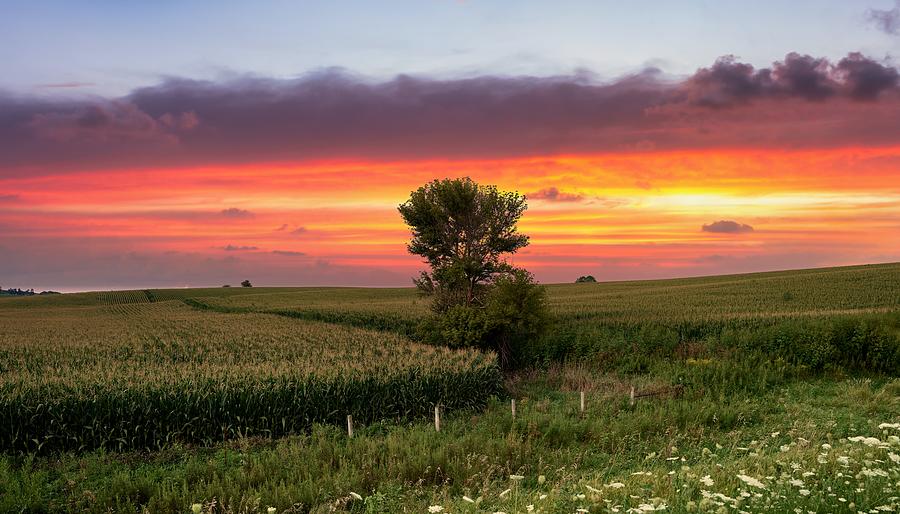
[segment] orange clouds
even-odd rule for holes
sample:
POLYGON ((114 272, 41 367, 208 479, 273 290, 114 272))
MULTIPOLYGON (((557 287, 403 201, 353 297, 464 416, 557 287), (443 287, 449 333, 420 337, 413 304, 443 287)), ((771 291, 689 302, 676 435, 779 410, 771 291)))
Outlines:
POLYGON ((6 271, 39 287, 86 287, 102 285, 109 260, 120 256, 121 277, 109 282, 112 286, 134 274, 133 285, 144 285, 150 270, 179 268, 165 285, 234 282, 236 274, 251 274, 259 284, 405 284, 419 264, 404 252, 408 235, 395 209, 414 188, 435 177, 470 175, 477 180, 533 194, 521 226, 533 243, 514 260, 535 270, 543 281, 563 281, 588 272, 604 279, 636 278, 852 263, 900 259, 900 147, 798 151, 727 150, 554 156, 510 159, 404 161, 395 163, 329 162, 135 171, 119 170, 0 180, 1 197, 16 199, 0 203, 0 245, 10 261, 6 271), (75 268, 62 276, 44 275, 67 284, 43 283, 29 262, 52 263, 55 257, 61 269, 67 260, 75 268), (754 227, 752 231, 703 230, 721 219, 754 227))

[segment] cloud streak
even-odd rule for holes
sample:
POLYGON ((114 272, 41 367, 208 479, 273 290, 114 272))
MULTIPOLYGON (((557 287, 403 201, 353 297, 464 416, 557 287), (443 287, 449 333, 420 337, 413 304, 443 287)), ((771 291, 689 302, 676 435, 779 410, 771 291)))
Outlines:
POLYGON ((704 224, 702 227, 702 232, 730 234, 737 234, 753 232, 754 228, 749 225, 730 220, 721 220, 708 224, 704 224))
POLYGON ((900 138, 900 99, 897 69, 854 52, 837 62, 793 53, 769 67, 757 69, 728 55, 682 80, 673 80, 654 68, 602 84, 584 74, 550 77, 482 77, 442 80, 402 75, 377 83, 341 70, 329 69, 288 80, 247 77, 223 82, 172 79, 116 99, 0 98, 0 177, 56 173, 68 170, 172 167, 269 162, 499 158, 535 155, 721 148, 805 148, 890 144, 900 138))

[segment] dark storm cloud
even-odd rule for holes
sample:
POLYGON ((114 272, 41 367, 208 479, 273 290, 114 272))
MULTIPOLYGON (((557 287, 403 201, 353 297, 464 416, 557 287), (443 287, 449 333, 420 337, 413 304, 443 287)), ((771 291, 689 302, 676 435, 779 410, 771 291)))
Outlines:
POLYGON ((857 100, 874 100, 883 92, 896 89, 898 85, 898 73, 895 68, 884 65, 857 53, 851 53, 834 65, 825 59, 790 53, 783 61, 774 63, 772 68, 756 69, 748 64, 738 62, 733 56, 721 57, 712 67, 702 69, 685 82, 684 90, 693 103, 713 107, 729 106, 765 98, 780 99, 800 98, 809 101, 819 101, 834 97, 842 96, 857 100))
POLYGON ((54 99, 0 95, 0 176, 55 173, 85 169, 115 169, 336 159, 488 158, 576 152, 608 152, 767 146, 784 148, 895 143, 900 135, 897 69, 854 53, 834 64, 826 60, 792 53, 768 68, 757 69, 728 56, 682 80, 673 80, 652 69, 601 84, 587 74, 552 77, 478 77, 450 81, 402 75, 384 82, 369 81, 340 70, 327 70, 290 80, 246 78, 224 82, 173 79, 117 99, 54 99))
POLYGON ((730 220, 720 220, 707 225, 706 224, 702 226, 702 231, 712 233, 726 233, 733 234, 754 232, 754 228, 750 225, 738 223, 738 222, 730 220))

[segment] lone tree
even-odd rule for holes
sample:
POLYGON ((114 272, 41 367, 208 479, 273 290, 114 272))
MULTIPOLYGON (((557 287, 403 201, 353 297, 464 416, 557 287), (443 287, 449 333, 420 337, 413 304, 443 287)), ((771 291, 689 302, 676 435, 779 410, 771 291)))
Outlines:
POLYGON ((579 283, 595 283, 597 282, 595 278, 591 275, 587 275, 585 276, 581 276, 574 282, 579 283))
POLYGON ((518 232, 517 223, 527 208, 525 197, 517 193, 500 191, 494 186, 479 185, 469 178, 434 180, 413 192, 408 200, 399 206, 401 216, 412 232, 412 238, 407 247, 410 253, 422 256, 431 269, 413 280, 420 291, 433 297, 432 308, 435 314, 423 323, 419 333, 427 340, 452 346, 474 346, 498 351, 502 368, 512 367, 517 347, 541 334, 548 322, 545 290, 534 282, 532 275, 507 263, 504 258, 529 244, 528 236, 518 232))
POLYGON ((425 293, 436 294, 441 299, 434 304, 438 311, 460 304, 467 306, 484 303, 485 285, 491 283, 498 274, 510 272, 513 268, 502 259, 505 254, 512 254, 529 243, 528 236, 518 233, 516 224, 526 209, 525 197, 514 192, 501 192, 494 186, 481 186, 468 178, 435 180, 413 192, 408 201, 398 207, 400 214, 412 231, 413 237, 407 247, 410 253, 422 256, 431 268, 431 272, 423 272, 415 282, 418 288, 425 293))
POLYGON ((244 280, 241 282, 241 286, 244 287, 252 287, 252 285, 250 281, 248 280, 244 280))

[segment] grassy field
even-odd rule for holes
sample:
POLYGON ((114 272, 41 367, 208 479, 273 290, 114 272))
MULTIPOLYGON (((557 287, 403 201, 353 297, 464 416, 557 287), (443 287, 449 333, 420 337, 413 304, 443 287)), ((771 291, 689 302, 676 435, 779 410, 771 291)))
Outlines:
POLYGON ((370 512, 883 512, 900 507, 900 264, 879 265, 673 280, 548 286, 556 324, 547 336, 524 349, 521 372, 502 378, 492 356, 416 344, 416 325, 428 312, 427 302, 408 289, 304 288, 222 288, 89 293, 0 299, 0 501, 1 512, 190 512, 193 503, 210 512, 370 512), (441 432, 436 434, 428 418, 436 402, 447 407, 441 432), (357 422, 355 438, 348 439, 343 423, 349 412, 357 422), (579 392, 587 398, 585 413, 579 411, 579 392), (510 398, 518 400, 516 418, 510 414, 510 398), (632 405, 628 397, 633 387, 640 398, 632 405))

